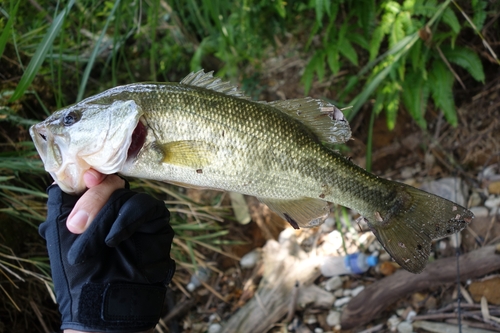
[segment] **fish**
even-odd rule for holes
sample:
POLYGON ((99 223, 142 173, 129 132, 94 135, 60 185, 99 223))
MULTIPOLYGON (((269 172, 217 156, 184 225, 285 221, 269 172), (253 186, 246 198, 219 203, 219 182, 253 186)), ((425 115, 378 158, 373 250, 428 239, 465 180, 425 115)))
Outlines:
POLYGON ((82 178, 85 171, 91 168, 105 174, 118 173, 125 176, 155 180, 188 187, 223 190, 254 196, 296 228, 318 226, 330 215, 336 204, 358 211, 381 244, 400 266, 413 273, 422 272, 429 258, 432 241, 463 230, 475 217, 469 210, 453 202, 402 183, 385 179, 369 173, 336 151, 333 146, 351 139, 351 129, 341 110, 326 101, 309 97, 268 102, 252 100, 234 85, 213 76, 213 72, 200 71, 191 73, 178 83, 136 83, 115 87, 57 111, 43 121, 30 127, 30 133, 45 168, 64 192, 71 194, 82 194, 86 189, 82 178))

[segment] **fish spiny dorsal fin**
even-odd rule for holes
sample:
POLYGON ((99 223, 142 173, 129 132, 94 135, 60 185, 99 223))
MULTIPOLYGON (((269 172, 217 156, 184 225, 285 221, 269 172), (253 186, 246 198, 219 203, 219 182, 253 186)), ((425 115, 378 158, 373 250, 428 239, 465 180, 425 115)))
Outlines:
POLYGON ((181 84, 199 87, 212 90, 218 92, 223 93, 227 95, 249 100, 250 98, 230 82, 224 82, 219 78, 213 76, 213 71, 205 73, 203 69, 197 72, 193 72, 186 76, 180 83, 181 84))
POLYGON ((351 138, 351 132, 349 124, 342 112, 338 108, 331 104, 318 99, 308 98, 275 101, 266 104, 274 107, 287 114, 293 118, 298 120, 305 125, 324 143, 335 144, 343 143, 351 138))

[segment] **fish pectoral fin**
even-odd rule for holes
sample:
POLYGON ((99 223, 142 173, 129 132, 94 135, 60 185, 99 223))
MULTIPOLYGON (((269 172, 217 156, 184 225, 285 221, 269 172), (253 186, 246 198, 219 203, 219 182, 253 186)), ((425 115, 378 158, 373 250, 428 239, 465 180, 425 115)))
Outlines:
POLYGON ((413 273, 420 273, 425 267, 429 258, 432 240, 438 239, 460 231, 466 227, 473 219, 473 214, 464 207, 440 197, 403 184, 398 184, 396 199, 388 210, 375 211, 368 219, 368 224, 382 245, 397 263, 405 269, 413 273))
POLYGON ((258 199, 288 222, 294 229, 298 229, 301 227, 312 227, 317 226, 323 223, 330 213, 332 209, 331 204, 323 200, 304 197, 302 198, 289 200, 268 198, 259 198, 258 199))
POLYGON ((347 142, 351 137, 351 132, 350 127, 341 110, 331 104, 318 99, 306 98, 274 101, 267 104, 276 108, 302 123, 321 141, 328 144, 335 144, 347 142))
POLYGON ((163 163, 181 166, 191 167, 197 169, 201 169, 205 166, 210 164, 214 155, 213 147, 209 144, 201 141, 189 140, 185 140, 181 141, 175 141, 166 143, 160 146, 163 153, 163 163))

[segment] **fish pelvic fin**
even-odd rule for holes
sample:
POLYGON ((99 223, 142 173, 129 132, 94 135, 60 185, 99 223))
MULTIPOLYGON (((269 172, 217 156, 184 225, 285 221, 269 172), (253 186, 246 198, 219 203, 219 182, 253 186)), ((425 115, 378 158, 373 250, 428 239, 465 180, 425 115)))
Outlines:
POLYGON ((183 140, 181 141, 173 141, 160 145, 160 148, 163 153, 163 163, 194 168, 201 171, 203 167, 211 163, 214 155, 212 147, 208 143, 192 140, 183 140))
POLYGON ((374 211, 368 219, 368 224, 384 248, 401 267, 413 273, 420 273, 425 268, 430 254, 432 241, 451 235, 464 229, 472 220, 475 216, 469 210, 451 201, 404 184, 395 184, 391 182, 391 186, 395 187, 396 197, 391 207, 374 211))
POLYGON ((306 98, 274 101, 266 104, 276 108, 304 124, 322 142, 328 144, 340 144, 348 141, 351 137, 351 130, 348 122, 345 118, 341 110, 331 104, 318 99, 313 99, 308 97, 306 98))
POLYGON ((298 229, 301 227, 305 227, 305 228, 317 226, 323 223, 330 213, 332 209, 330 203, 322 200, 304 197, 302 198, 289 200, 268 198, 257 198, 262 202, 288 222, 294 229, 298 229))

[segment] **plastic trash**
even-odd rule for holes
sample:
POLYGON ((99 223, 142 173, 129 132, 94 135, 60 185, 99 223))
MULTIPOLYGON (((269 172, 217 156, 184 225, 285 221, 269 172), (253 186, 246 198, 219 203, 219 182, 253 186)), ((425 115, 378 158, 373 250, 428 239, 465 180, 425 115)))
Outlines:
POLYGON ((378 257, 371 255, 366 255, 360 252, 352 254, 345 256, 331 256, 325 257, 323 261, 320 266, 321 274, 326 277, 330 277, 339 275, 356 274, 361 274, 367 271, 371 267, 375 267, 378 263, 378 257))

